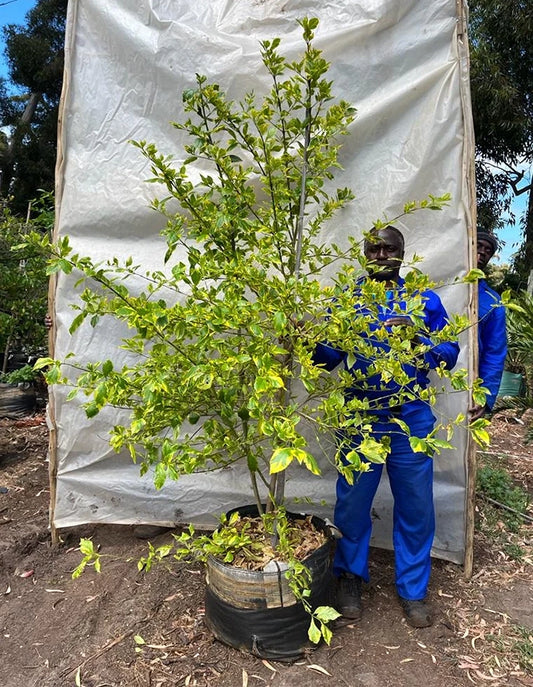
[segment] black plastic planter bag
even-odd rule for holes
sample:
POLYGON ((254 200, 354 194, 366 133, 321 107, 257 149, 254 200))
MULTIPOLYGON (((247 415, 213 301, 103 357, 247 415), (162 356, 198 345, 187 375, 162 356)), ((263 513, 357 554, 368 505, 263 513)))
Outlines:
MULTIPOLYGON (((262 658, 281 661, 295 661, 311 646, 308 637, 308 630, 311 618, 300 603, 288 591, 283 569, 277 572, 251 571, 222 563, 212 558, 207 565, 207 581, 205 605, 206 623, 217 639, 229 645, 262 658)), ((331 566, 334 547, 334 540, 325 521, 313 516, 312 521, 314 526, 328 535, 328 540, 304 561, 312 575, 310 603, 313 607, 332 604, 332 579, 331 566)), ((258 511, 252 506, 238 509, 242 515, 254 517, 258 511)), ((306 516, 288 512, 290 518, 300 519, 306 516)))
POLYGON ((35 389, 30 385, 21 385, 15 386, 7 384, 0 384, 0 418, 8 418, 15 419, 23 417, 29 414, 35 410, 36 402, 36 396, 35 389))

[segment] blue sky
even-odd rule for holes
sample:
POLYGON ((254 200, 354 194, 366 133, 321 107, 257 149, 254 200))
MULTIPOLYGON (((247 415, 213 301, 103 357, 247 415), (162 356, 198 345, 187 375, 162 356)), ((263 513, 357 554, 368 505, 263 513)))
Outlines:
MULTIPOLYGON (((23 24, 24 22, 26 13, 36 5, 37 0, 4 0, 0 0, 0 27, 1 29, 8 24, 23 24)), ((4 48, 3 31, 0 31, 0 76, 7 77, 7 72, 4 54, 4 48)))
MULTIPOLYGON (((513 211, 516 217, 516 226, 508 224, 498 232, 498 236, 504 245, 500 251, 496 261, 502 263, 509 262, 512 255, 517 249, 520 242, 520 234, 519 225, 521 216, 525 212, 528 194, 524 193, 514 199, 513 206, 513 211)), ((25 19, 26 13, 36 5, 37 0, 0 0, 0 29, 9 24, 23 24, 25 19)), ((7 72, 4 51, 3 32, 0 31, 0 76, 7 77, 7 72)), ((531 178, 531 168, 529 171, 529 178, 531 178)))
MULTIPOLYGON (((498 263, 510 263, 511 257, 519 248, 521 241, 521 233, 520 228, 521 220, 526 210, 528 199, 528 193, 524 193, 513 198, 512 209, 515 216, 515 225, 507 224, 497 232, 498 238, 503 245, 494 261, 498 263)), ((527 179, 531 180, 531 167, 524 180, 519 184, 519 188, 523 187, 527 185, 527 179)))
POLYGON ((12 0, 10 3, 9 0, 0 0, 0 9, 1 25, 3 26, 9 23, 23 23, 27 11, 35 6, 37 0, 12 0))

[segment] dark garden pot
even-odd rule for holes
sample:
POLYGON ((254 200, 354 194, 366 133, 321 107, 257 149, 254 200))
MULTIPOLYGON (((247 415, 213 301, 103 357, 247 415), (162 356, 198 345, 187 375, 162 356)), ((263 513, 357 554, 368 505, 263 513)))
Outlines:
MULTIPOLYGON (((311 645, 308 638, 310 616, 292 594, 282 570, 277 572, 251 571, 225 564, 211 557, 207 563, 205 612, 206 623, 216 638, 228 645, 251 653, 262 658, 281 661, 292 661, 298 659, 311 645)), ((312 574, 310 603, 314 607, 332 604, 332 576, 331 567, 334 549, 334 541, 327 523, 314 515, 312 521, 315 527, 327 534, 328 540, 309 556, 304 562, 312 574)), ((257 517, 257 509, 254 505, 236 509, 243 515, 257 517)), ((303 519, 306 515, 287 513, 290 518, 303 519)))
POLYGON ((35 388, 30 384, 25 384, 13 385, 0 383, 0 418, 6 418, 15 419, 24 417, 33 412, 36 406, 36 395, 35 388))
POLYGON ((501 383, 498 392, 498 396, 502 397, 506 396, 510 396, 514 397, 522 395, 524 391, 524 378, 522 374, 509 372, 510 371, 504 371, 502 377, 501 383))

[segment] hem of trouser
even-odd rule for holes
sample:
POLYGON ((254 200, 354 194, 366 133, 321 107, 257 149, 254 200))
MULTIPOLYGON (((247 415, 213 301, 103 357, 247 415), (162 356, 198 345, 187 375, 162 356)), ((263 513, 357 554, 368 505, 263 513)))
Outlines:
POLYGON ((353 575, 360 578, 365 584, 369 583, 370 578, 363 575, 357 572, 353 572, 349 570, 341 569, 337 569, 333 568, 333 574, 336 579, 338 579, 344 574, 353 575))

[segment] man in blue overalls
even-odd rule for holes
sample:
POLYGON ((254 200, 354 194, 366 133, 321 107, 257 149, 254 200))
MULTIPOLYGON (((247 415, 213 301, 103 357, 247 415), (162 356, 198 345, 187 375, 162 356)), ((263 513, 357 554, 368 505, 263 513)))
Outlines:
MULTIPOLYGON (((426 627, 432 623, 432 615, 426 598, 431 568, 430 553, 434 536, 435 524, 433 497, 433 458, 423 453, 412 451, 408 437, 392 419, 397 418, 408 424, 411 436, 425 437, 433 430, 435 420, 429 404, 421 400, 410 400, 399 406, 388 407, 383 402, 389 392, 396 392, 394 380, 384 383, 379 375, 367 377, 361 388, 357 387, 356 376, 367 370, 372 361, 356 355, 348 368, 348 353, 323 343, 318 345, 314 361, 330 371, 341 362, 354 374, 354 386, 347 391, 348 397, 375 401, 373 438, 390 437, 391 449, 386 461, 388 475, 394 500, 393 519, 393 541, 395 556, 395 579, 397 591, 407 622, 416 627, 426 627)), ((334 520, 342 535, 337 544, 333 571, 338 578, 337 609, 344 617, 359 619, 362 613, 361 594, 362 581, 369 582, 368 557, 372 526, 371 513, 372 504, 384 465, 372 464, 371 469, 357 476, 351 486, 342 475, 337 480, 337 497, 334 520)), ((398 315, 404 297, 404 281, 399 274, 404 255, 404 238, 394 226, 372 231, 371 240, 365 240, 364 250, 371 272, 369 278, 386 283, 388 304, 380 308, 371 329, 412 324, 408 318, 398 315)), ((439 298, 432 290, 423 292, 424 307, 423 320, 425 326, 415 335, 416 342, 428 345, 421 364, 405 365, 404 369, 419 388, 424 389, 429 383, 427 372, 443 363, 450 369, 455 365, 459 350, 458 343, 447 341, 432 345, 431 333, 441 330, 447 323, 447 314, 439 298)), ((357 441, 341 449, 346 452, 357 447, 357 441)))
MULTIPOLYGON (((485 406, 474 405, 470 410, 470 420, 474 421, 492 410, 495 403, 500 385, 507 353, 505 309, 497 292, 490 288, 484 279, 480 279, 478 283, 478 375, 483 381, 483 385, 488 391, 485 406)), ((487 232, 477 232, 477 264, 479 269, 485 270, 490 260, 498 248, 498 244, 495 236, 487 232)))

